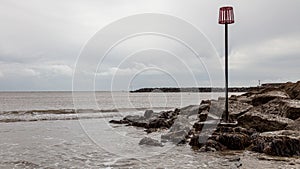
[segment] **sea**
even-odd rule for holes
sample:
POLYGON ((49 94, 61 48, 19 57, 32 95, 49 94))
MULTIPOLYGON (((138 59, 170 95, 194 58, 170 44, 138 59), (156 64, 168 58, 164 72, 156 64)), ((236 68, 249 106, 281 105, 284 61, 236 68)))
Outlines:
MULTIPOLYGON (((112 124, 108 122, 113 119, 120 119, 128 115, 143 115, 145 111, 150 109, 157 112, 199 104, 203 100, 223 98, 225 93, 155 93, 105 92, 0 92, 0 168, 91 168, 300 168, 300 160, 296 158, 273 157, 248 151, 202 152, 193 149, 188 145, 175 145, 171 143, 164 143, 163 147, 146 146, 137 144, 142 138, 149 137, 160 140, 160 135, 169 131, 161 131, 148 134, 141 128, 123 125, 112 124)), ((231 93, 232 96, 240 93, 231 93)))

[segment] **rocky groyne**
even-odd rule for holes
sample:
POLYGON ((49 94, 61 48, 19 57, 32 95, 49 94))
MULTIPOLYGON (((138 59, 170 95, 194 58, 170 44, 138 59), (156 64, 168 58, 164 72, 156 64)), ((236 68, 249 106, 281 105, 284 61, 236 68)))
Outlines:
POLYGON ((162 134, 160 140, 155 140, 147 137, 141 140, 140 144, 156 146, 163 146, 163 142, 171 142, 175 144, 188 144, 194 149, 200 151, 246 150, 249 150, 270 155, 291 157, 292 156, 300 156, 300 81, 296 83, 286 83, 275 87, 269 86, 252 90, 239 96, 231 96, 229 102, 230 124, 226 124, 222 123, 224 109, 224 99, 212 100, 204 100, 198 105, 193 105, 174 110, 159 112, 154 112, 148 109, 143 116, 127 116, 120 120, 111 120, 110 123, 123 124, 144 128, 146 133, 157 132, 164 130, 168 130, 167 134, 162 134))

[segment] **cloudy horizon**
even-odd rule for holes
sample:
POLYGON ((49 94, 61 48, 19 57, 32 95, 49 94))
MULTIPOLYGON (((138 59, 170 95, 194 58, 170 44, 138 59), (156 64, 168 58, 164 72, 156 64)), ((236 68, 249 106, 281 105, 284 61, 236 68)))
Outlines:
MULTIPOLYGON (((262 83, 296 81, 300 80, 298 63, 300 63, 300 20, 296 18, 300 15, 299 9, 300 1, 259 0, 235 1, 218 2, 206 0, 200 2, 195 0, 187 2, 170 0, 164 1, 124 1, 120 0, 108 1, 76 1, 30 0, 26 1, 2 0, 1 5, 0 16, 1 20, 0 57, 0 91, 68 91, 73 89, 73 73, 76 69, 77 60, 86 46, 103 28, 125 17, 146 13, 161 14, 178 18, 196 27, 207 38, 208 42, 201 41, 202 47, 210 42, 211 46, 203 48, 203 55, 215 55, 211 52, 216 52, 222 65, 224 61, 224 27, 217 22, 219 6, 230 5, 234 7, 236 23, 229 26, 230 45, 229 60, 230 86, 256 86, 259 79, 262 83)), ((169 39, 149 35, 126 41, 113 50, 103 64, 92 76, 96 76, 95 83, 95 90, 129 90, 144 87, 180 87, 211 86, 210 76, 216 74, 220 69, 214 69, 207 73, 206 68, 195 62, 195 58, 191 57, 186 49, 169 39), (112 78, 116 84, 112 89, 112 78), (130 55, 125 63, 124 58, 130 55)), ((207 67, 220 67, 216 62, 209 60, 207 67)), ((214 82, 214 86, 223 86, 222 80, 214 82)), ((189 39, 191 43, 198 43, 199 39, 189 39)), ((182 27, 178 27, 173 30, 189 30, 182 27)), ((115 33, 125 31, 121 27, 115 33)), ((224 77, 215 75, 218 80, 224 77)), ((158 26, 165 23, 157 21, 158 26)), ((79 89, 85 90, 85 86, 79 89)))

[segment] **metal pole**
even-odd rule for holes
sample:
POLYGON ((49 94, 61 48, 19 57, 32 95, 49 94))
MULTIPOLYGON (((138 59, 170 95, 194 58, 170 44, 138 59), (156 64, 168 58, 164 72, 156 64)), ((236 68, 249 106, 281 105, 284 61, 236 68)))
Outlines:
POLYGON ((225 24, 225 95, 226 99, 225 104, 225 116, 226 114, 225 121, 228 122, 229 122, 229 118, 228 103, 228 24, 225 24))

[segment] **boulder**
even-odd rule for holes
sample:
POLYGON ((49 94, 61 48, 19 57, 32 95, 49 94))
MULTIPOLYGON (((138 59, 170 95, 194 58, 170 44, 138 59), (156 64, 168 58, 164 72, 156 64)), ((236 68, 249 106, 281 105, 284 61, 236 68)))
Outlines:
POLYGON ((300 132, 298 131, 284 130, 279 130, 281 131, 269 132, 261 133, 253 142, 252 150, 257 152, 264 153, 269 154, 267 155, 281 156, 285 156, 289 157, 294 156, 300 156, 300 132))
POLYGON ((287 117, 287 118, 295 120, 299 118, 300 118, 300 100, 284 100, 282 103, 281 107, 282 109, 282 115, 283 117, 287 117))
POLYGON ((300 131, 300 118, 297 119, 292 122, 293 123, 287 124, 289 125, 285 128, 288 130, 291 130, 300 131))
POLYGON ((154 146, 158 146, 162 147, 164 145, 157 140, 147 137, 146 137, 142 139, 141 139, 139 143, 139 145, 143 145, 154 146))
POLYGON ((228 148, 228 149, 233 150, 243 150, 251 144, 250 136, 244 133, 223 133, 218 136, 218 140, 217 141, 228 148))
POLYGON ((209 114, 216 115, 214 116, 221 117, 224 111, 225 105, 225 100, 222 100, 222 98, 218 98, 220 99, 216 101, 217 100, 212 100, 211 103, 211 105, 209 109, 209 114))
POLYGON ((195 114, 199 114, 203 111, 205 110, 209 110, 210 105, 208 104, 202 104, 200 105, 192 105, 184 107, 180 109, 180 113, 181 115, 185 115, 190 116, 195 114))
POLYGON ((250 129, 251 128, 253 128, 260 132, 270 131, 281 130, 285 129, 285 126, 286 128, 288 124, 293 122, 292 120, 282 117, 270 114, 263 114, 258 112, 252 111, 250 111, 245 114, 241 116, 237 119, 238 121, 238 125, 242 127, 250 129))
POLYGON ((211 138, 213 138, 218 142, 223 145, 228 149, 233 150, 243 150, 249 146, 251 145, 251 137, 256 131, 252 129, 248 129, 250 130, 240 127, 223 127, 224 126, 217 128, 217 129, 213 134, 214 137, 211 138))
POLYGON ((295 99, 300 100, 300 81, 299 81, 295 83, 293 83, 289 82, 281 86, 282 89, 286 91, 286 92, 290 97, 291 99, 295 99))
POLYGON ((286 92, 278 90, 275 90, 274 88, 274 90, 266 92, 266 93, 257 94, 253 96, 252 97, 252 105, 254 106, 258 106, 269 102, 269 101, 273 100, 277 98, 284 99, 288 99, 289 97, 289 96, 286 92))
POLYGON ((153 115, 154 111, 153 113, 153 110, 146 110, 144 114, 144 117, 148 119, 149 118, 153 115))
POLYGON ((198 149, 206 145, 204 144, 207 143, 209 139, 209 136, 197 134, 196 135, 192 135, 191 138, 190 143, 189 141, 189 145, 195 148, 199 148, 198 149))
POLYGON ((142 116, 135 115, 133 116, 130 115, 125 117, 124 116, 123 121, 126 121, 128 125, 139 127, 148 127, 149 123, 148 125, 149 122, 142 116))
POLYGON ((147 132, 149 134, 150 133, 159 131, 159 129, 157 128, 148 128, 143 131, 147 132))
POLYGON ((193 127, 195 130, 196 131, 201 131, 204 125, 204 123, 202 122, 197 122, 195 123, 194 123, 193 127))
POLYGON ((183 115, 179 115, 172 125, 170 129, 170 132, 172 132, 184 130, 188 132, 192 127, 192 125, 190 121, 191 120, 187 118, 189 117, 183 115))
POLYGON ((253 108, 254 111, 259 112, 263 114, 271 114, 279 116, 283 116, 281 115, 282 113, 282 99, 277 98, 267 103, 257 106, 253 108))
POLYGON ((230 119, 235 120, 240 116, 244 114, 253 108, 253 106, 247 103, 233 100, 230 100, 229 103, 229 113, 230 119))
POLYGON ((251 135, 255 133, 255 130, 249 130, 239 127, 218 127, 216 131, 210 136, 208 137, 205 135, 194 135, 191 139, 190 143, 189 143, 191 146, 200 148, 201 151, 210 151, 215 150, 217 151, 226 149, 235 150, 243 150, 251 145, 251 135))
POLYGON ((177 131, 166 133, 168 134, 161 135, 161 138, 162 142, 166 142, 170 141, 177 144, 180 143, 184 143, 186 142, 186 138, 188 134, 188 132, 184 130, 179 130, 181 131, 177 131))
POLYGON ((153 118, 155 119, 151 119, 149 122, 147 127, 150 128, 170 128, 174 122, 173 120, 161 118, 153 118))
POLYGON ((148 128, 149 124, 150 123, 146 120, 139 120, 135 121, 129 122, 129 125, 139 127, 148 128))
POLYGON ((239 95, 241 96, 237 96, 236 101, 243 103, 252 104, 252 99, 251 98, 246 96, 247 95, 239 95))
POLYGON ((209 112, 205 111, 203 113, 202 111, 199 115, 199 121, 202 122, 206 121, 208 117, 209 112))
POLYGON ((128 122, 128 123, 132 122, 136 122, 146 119, 142 116, 136 115, 129 115, 125 117, 124 116, 123 120, 128 122))
POLYGON ((194 127, 195 131, 202 131, 204 127, 205 130, 214 130, 218 125, 220 121, 218 120, 206 120, 208 121, 200 122, 202 121, 196 122, 193 124, 193 129, 194 127))
POLYGON ((161 112, 160 113, 159 119, 160 118, 169 119, 175 115, 174 111, 163 111, 161 112))
POLYGON ((223 145, 216 141, 211 139, 208 139, 206 143, 199 149, 199 151, 204 152, 209 152, 209 151, 211 152, 224 150, 225 148, 223 145))
POLYGON ((127 124, 127 122, 123 120, 110 120, 109 123, 118 124, 127 124))
POLYGON ((217 116, 208 112, 207 110, 203 111, 199 114, 198 118, 199 116, 199 121, 202 122, 209 120, 220 120, 220 117, 217 116))

